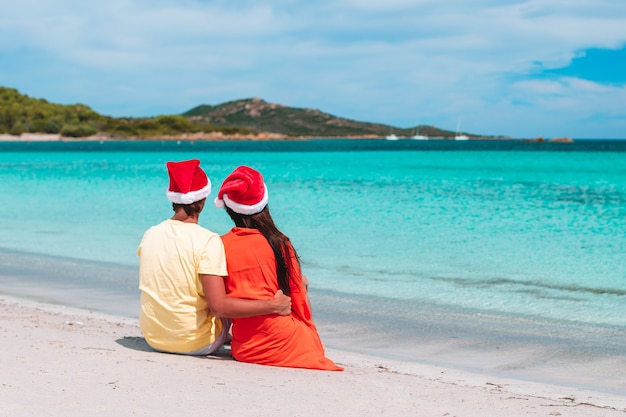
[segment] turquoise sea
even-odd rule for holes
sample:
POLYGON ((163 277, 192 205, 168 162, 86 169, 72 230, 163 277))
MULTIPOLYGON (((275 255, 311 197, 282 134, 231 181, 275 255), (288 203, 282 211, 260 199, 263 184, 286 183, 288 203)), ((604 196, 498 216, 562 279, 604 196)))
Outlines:
MULTIPOLYGON (((314 314, 326 345, 392 357, 532 378, 534 369, 541 364, 624 362, 626 347, 626 141, 579 140, 574 143, 527 143, 515 141, 326 140, 281 142, 84 142, 0 143, 0 293, 137 317, 137 247, 144 230, 171 215, 171 206, 164 196, 168 184, 165 161, 198 158, 213 183, 212 200, 223 178, 238 165, 250 165, 263 173, 269 189, 271 211, 279 227, 292 239, 302 258, 304 271, 311 281, 314 314)), ((607 366, 605 382, 584 379, 570 383, 626 394, 626 383, 614 385, 626 373, 607 366)), ((199 223, 221 234, 229 230, 232 222, 224 212, 208 204, 199 223)))

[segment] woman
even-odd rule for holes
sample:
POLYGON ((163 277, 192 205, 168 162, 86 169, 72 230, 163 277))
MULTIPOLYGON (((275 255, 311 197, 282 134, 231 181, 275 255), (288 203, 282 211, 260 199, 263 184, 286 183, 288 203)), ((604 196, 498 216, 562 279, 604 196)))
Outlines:
POLYGON ((225 280, 227 293, 233 297, 262 300, 271 299, 278 289, 291 297, 292 313, 288 316, 280 316, 275 314, 233 319, 231 352, 237 361, 276 366, 328 370, 344 370, 324 356, 324 349, 311 315, 311 310, 307 292, 307 282, 301 271, 297 254, 287 237, 275 225, 268 209, 268 193, 261 174, 252 168, 240 166, 227 177, 221 187, 215 200, 216 207, 226 209, 236 226, 222 238, 226 255, 228 275, 225 280))

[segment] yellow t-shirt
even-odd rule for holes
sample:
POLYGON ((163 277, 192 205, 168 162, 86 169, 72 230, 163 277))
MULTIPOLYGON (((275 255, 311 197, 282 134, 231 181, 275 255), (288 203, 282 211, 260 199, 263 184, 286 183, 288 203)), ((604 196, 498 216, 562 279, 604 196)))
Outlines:
POLYGON ((141 292, 140 328, 149 345, 158 350, 175 353, 188 353, 205 347, 212 343, 222 330, 222 321, 214 317, 207 304, 199 274, 227 276, 227 269, 223 245, 219 235, 197 224, 168 219, 146 231, 138 248, 139 262, 139 288, 141 292))

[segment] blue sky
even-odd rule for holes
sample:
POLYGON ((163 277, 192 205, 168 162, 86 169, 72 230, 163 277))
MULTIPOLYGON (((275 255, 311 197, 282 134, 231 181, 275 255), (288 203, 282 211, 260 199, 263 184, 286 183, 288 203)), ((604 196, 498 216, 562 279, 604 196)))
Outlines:
POLYGON ((78 0, 0 0, 0 85, 17 89, 23 94, 61 104, 83 103, 104 114, 114 116, 151 116, 182 113, 199 104, 215 104, 254 96, 283 105, 318 109, 341 117, 402 127, 424 124, 455 130, 459 119, 462 131, 524 138, 569 136, 575 138, 626 138, 626 2, 614 0, 455 0, 396 0, 296 1, 109 0, 103 3, 78 0))

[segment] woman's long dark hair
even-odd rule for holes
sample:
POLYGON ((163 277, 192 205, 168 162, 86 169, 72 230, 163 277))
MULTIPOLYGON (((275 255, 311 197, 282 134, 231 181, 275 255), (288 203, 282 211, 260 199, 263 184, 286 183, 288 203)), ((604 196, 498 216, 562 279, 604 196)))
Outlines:
POLYGON ((276 226, 269 211, 269 207, 267 205, 261 212, 253 215, 244 215, 237 213, 226 207, 227 212, 237 227, 250 228, 259 230, 266 239, 271 247, 275 257, 279 287, 285 295, 290 295, 291 291, 290 282, 298 278, 296 275, 297 271, 292 268, 292 262, 291 257, 295 257, 299 267, 299 258, 288 237, 281 232, 276 226))

